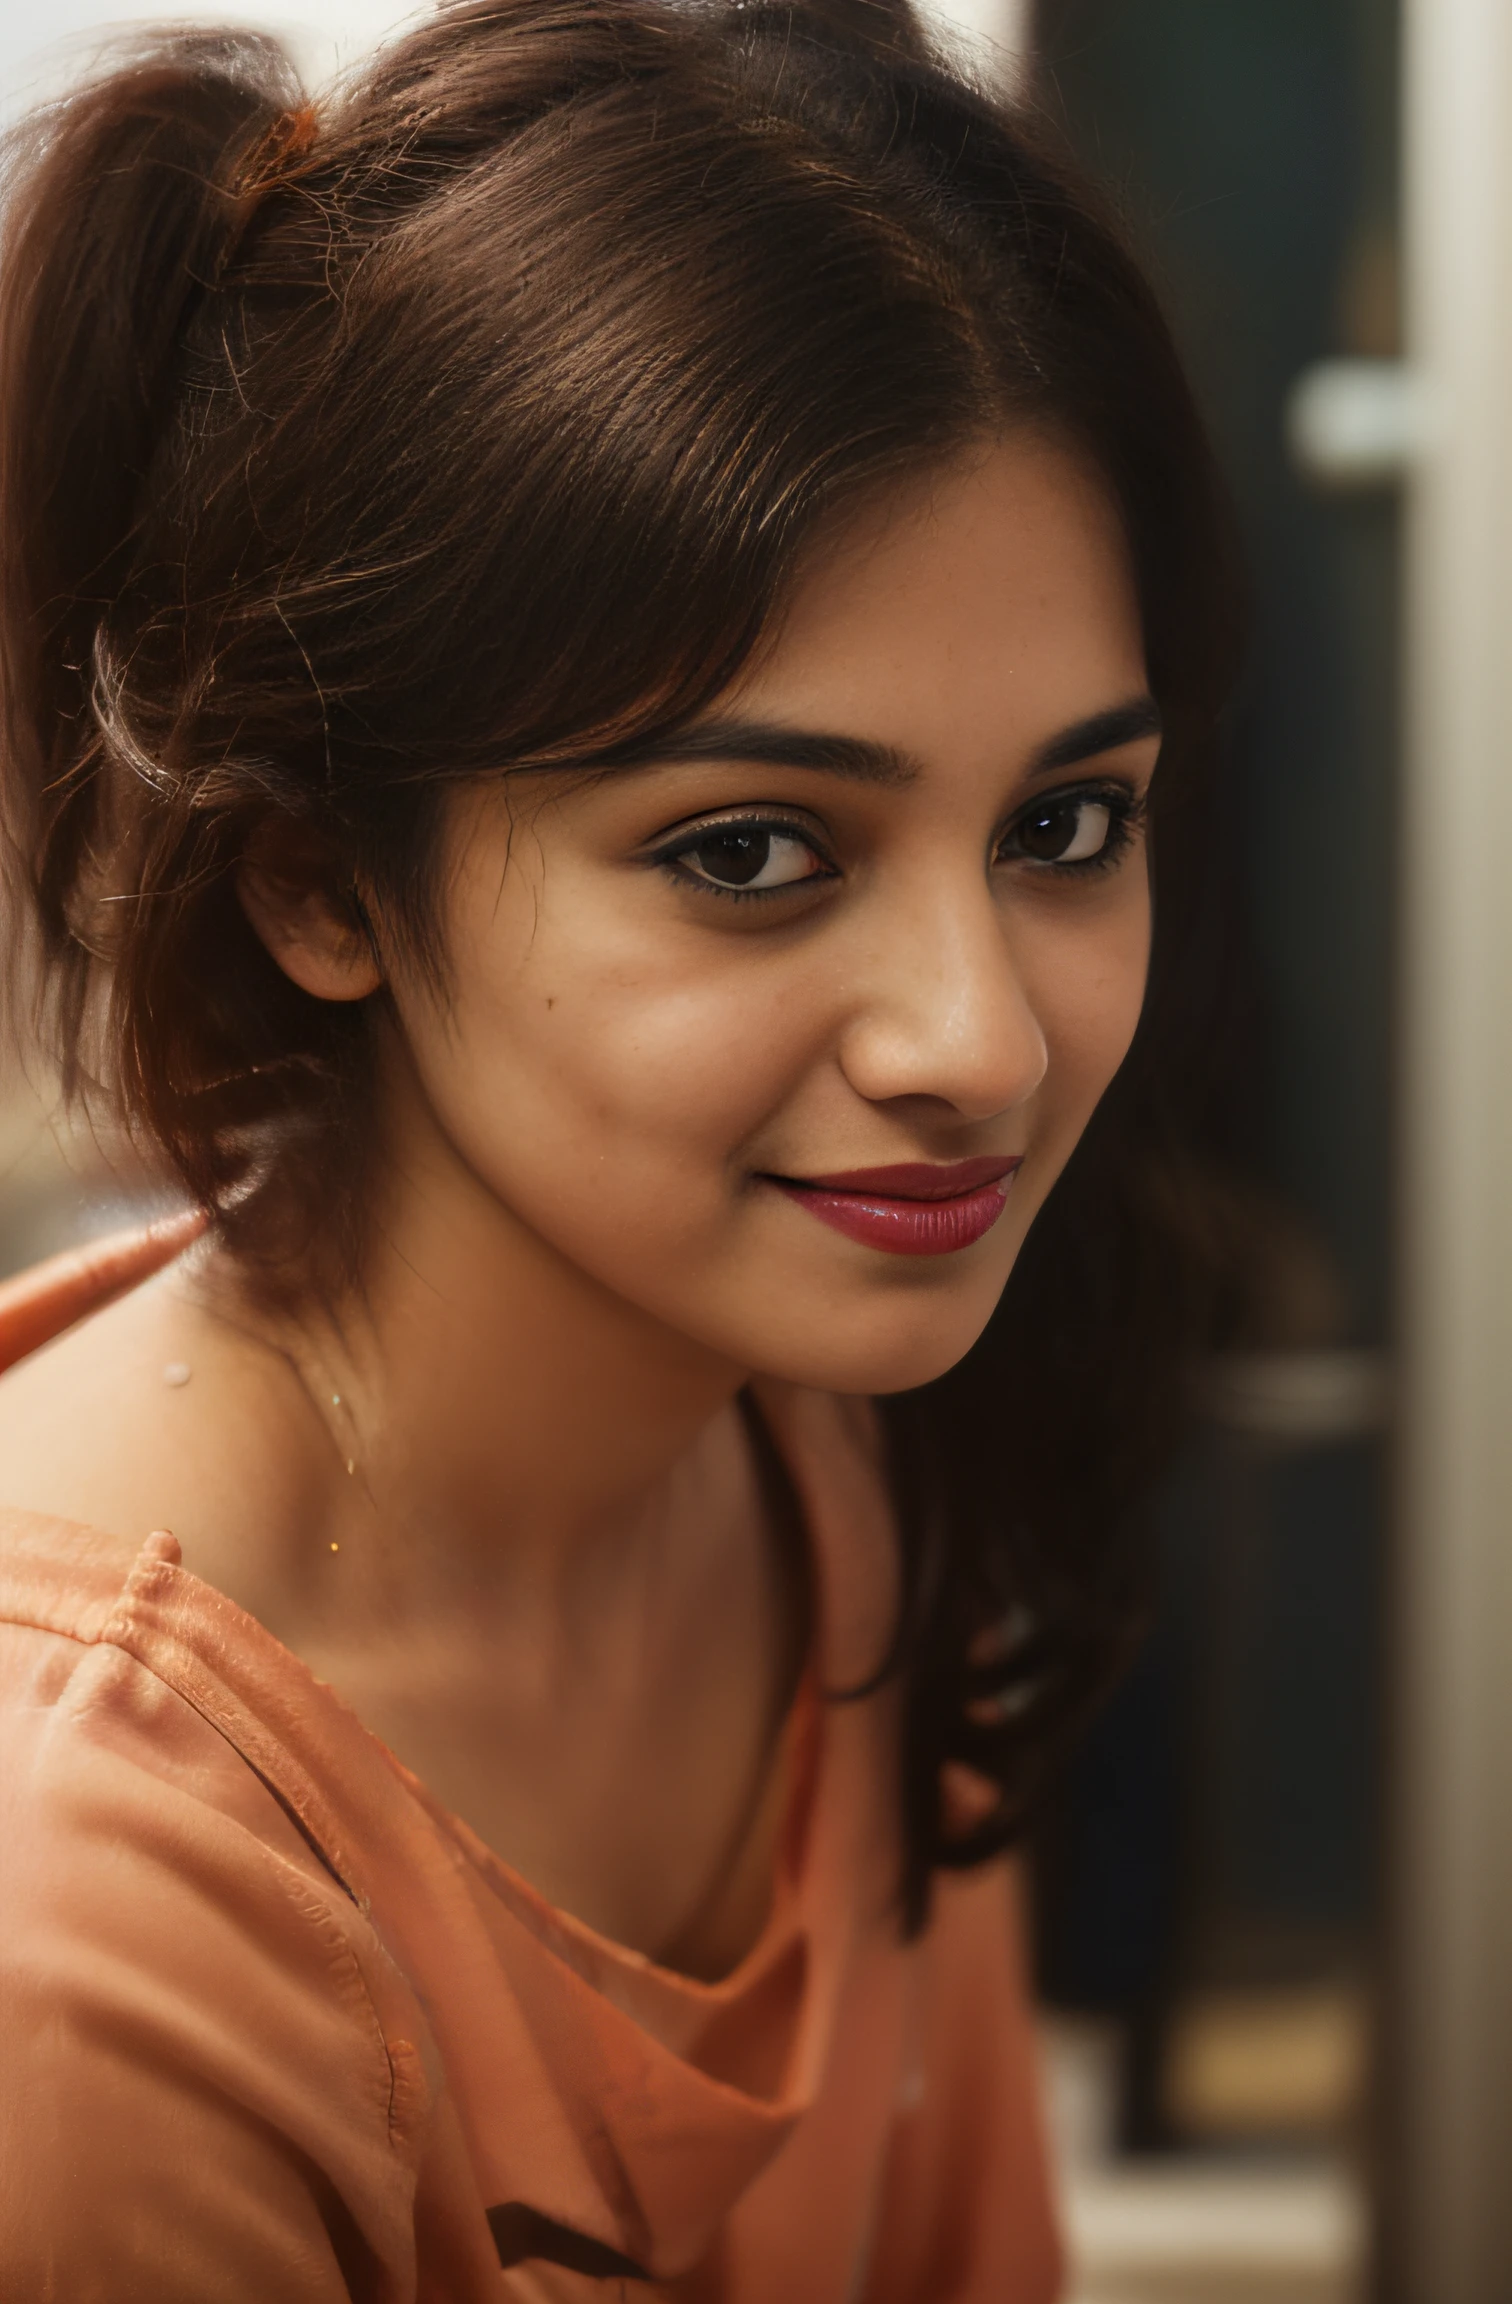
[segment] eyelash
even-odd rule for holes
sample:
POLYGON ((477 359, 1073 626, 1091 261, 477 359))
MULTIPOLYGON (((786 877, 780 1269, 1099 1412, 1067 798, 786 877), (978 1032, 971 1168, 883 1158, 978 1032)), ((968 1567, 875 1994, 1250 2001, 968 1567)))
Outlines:
POLYGON ((1118 868, 1148 814, 1148 795, 1120 782, 1077 785, 1050 792, 1019 810, 994 850, 996 861, 1015 826, 1048 809, 1078 803, 1107 807, 1110 816, 1103 848, 1089 858, 1068 862, 1045 861, 1032 865, 1036 875, 1064 879, 1088 878, 1118 868))
POLYGON ((791 894, 794 888, 811 886, 839 877, 838 870, 808 826, 778 816, 758 814, 718 818, 679 834, 647 857, 649 864, 666 868, 679 885, 735 903, 770 902, 791 894), (678 860, 724 830, 763 833, 799 841, 825 866, 823 871, 776 888, 762 889, 727 886, 677 869, 678 860))
MULTIPOLYGON (((765 814, 721 817, 681 832, 646 857, 647 863, 665 869, 681 885, 732 903, 771 902, 789 895, 795 887, 809 887, 840 876, 836 866, 808 827, 788 818, 765 814), (679 859, 722 830, 750 831, 799 840, 826 869, 775 889, 729 887, 676 869, 679 859)), ((1147 813, 1147 797, 1120 783, 1075 785, 1048 793, 1019 810, 994 848, 994 863, 1003 859, 1003 847, 1016 825, 1051 807, 1079 802, 1108 807, 1109 823, 1105 843, 1095 856, 1069 863, 1045 862, 1030 866, 1038 877, 1079 880, 1112 870, 1122 861, 1147 813)))

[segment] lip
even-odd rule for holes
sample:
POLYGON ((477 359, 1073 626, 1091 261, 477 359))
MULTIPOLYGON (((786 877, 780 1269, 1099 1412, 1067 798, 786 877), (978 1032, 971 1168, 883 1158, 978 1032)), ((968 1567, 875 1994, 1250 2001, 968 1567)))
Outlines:
POLYGON ((816 1218, 862 1244, 898 1255, 940 1255, 958 1252, 985 1236, 1002 1214, 1011 1180, 1022 1163, 1021 1156, 988 1156, 950 1164, 910 1163, 803 1178, 773 1175, 768 1180, 816 1218))

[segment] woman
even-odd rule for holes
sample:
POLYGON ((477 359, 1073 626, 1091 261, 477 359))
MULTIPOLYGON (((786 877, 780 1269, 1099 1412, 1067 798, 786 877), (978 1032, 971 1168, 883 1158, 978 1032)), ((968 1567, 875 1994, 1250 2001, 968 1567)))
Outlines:
POLYGON ((317 111, 266 40, 166 36, 35 126, 12 179, 0 361, 5 793, 30 943, 69 1080, 100 1088, 200 1214, 12 1292, 1 1408, 8 1740, 6 2292, 167 2299, 573 2297, 616 2289, 715 2299, 1049 2299, 1057 2284, 1004 1850, 1039 1764, 1122 1638, 1128 1520, 1154 1461, 1183 1280, 1148 1202, 1155 1075, 1136 1050, 1151 942, 1150 827, 1163 880, 1152 1013, 1183 980, 1181 854, 1224 661, 1218 545, 1201 442, 1161 320, 1115 240, 1015 123, 933 60, 904 6, 475 0, 442 8, 317 111), (1024 1241, 1116 1073, 1074 1174, 1024 1241))

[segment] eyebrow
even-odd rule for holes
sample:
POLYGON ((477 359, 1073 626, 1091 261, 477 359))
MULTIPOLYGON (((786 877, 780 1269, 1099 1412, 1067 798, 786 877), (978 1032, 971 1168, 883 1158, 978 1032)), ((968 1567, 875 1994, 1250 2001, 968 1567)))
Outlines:
POLYGON ((711 720, 647 747, 643 759, 663 763, 725 762, 803 768, 877 784, 902 784, 914 780, 920 772, 918 764, 898 748, 868 739, 796 729, 781 724, 752 721, 711 720))
POLYGON ((1146 695, 1128 700, 1082 720, 1051 739, 1035 753, 1027 774, 1036 779, 1065 769, 1137 741, 1161 737, 1162 717, 1153 697, 1146 695))
MULTIPOLYGON (((898 786, 917 780, 922 765, 905 751, 878 741, 757 721, 710 720, 650 745, 635 757, 647 764, 737 763, 807 769, 873 784, 898 786)), ((1106 709, 1069 726, 1036 750, 1025 773, 1035 781, 1126 745, 1161 735, 1162 719, 1154 699, 1146 694, 1106 709)))

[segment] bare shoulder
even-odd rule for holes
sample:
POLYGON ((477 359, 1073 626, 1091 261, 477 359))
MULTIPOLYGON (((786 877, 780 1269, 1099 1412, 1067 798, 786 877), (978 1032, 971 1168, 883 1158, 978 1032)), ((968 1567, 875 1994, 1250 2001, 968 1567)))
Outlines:
POLYGON ((133 1540, 167 1527, 180 1539, 187 1565, 229 1591, 244 1574, 255 1530, 259 1546, 298 1509, 302 1475, 297 1427, 292 1438, 280 1403, 277 1365, 206 1312, 177 1270, 168 1270, 68 1331, 0 1376, 0 1504, 81 1521, 133 1540))

